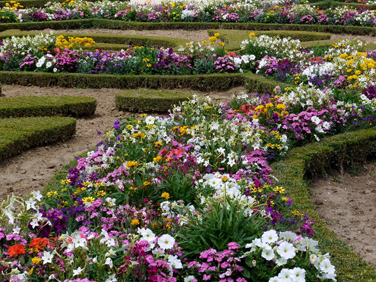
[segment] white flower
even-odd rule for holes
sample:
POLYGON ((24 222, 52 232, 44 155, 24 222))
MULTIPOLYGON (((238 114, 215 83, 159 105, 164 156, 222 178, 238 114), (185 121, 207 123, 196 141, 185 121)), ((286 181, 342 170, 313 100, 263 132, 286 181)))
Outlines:
POLYGON ((149 242, 149 243, 154 242, 155 238, 156 237, 154 233, 149 229, 142 228, 137 231, 137 233, 138 233, 143 237, 139 240, 145 240, 149 242))
POLYGON ((295 250, 296 248, 291 244, 287 242, 282 242, 278 248, 277 249, 277 253, 282 257, 286 259, 290 259, 294 257, 295 257, 295 250))
POLYGON ((46 64, 46 67, 49 68, 53 65, 52 64, 49 60, 46 64))
POLYGON ((328 274, 333 274, 335 273, 335 269, 333 265, 331 264, 329 259, 324 259, 320 264, 319 266, 322 271, 328 274))
POLYGON ((54 255, 46 251, 44 251, 43 254, 42 258, 43 262, 43 264, 50 263, 52 263, 53 256, 54 255))
POLYGON ((113 274, 109 276, 110 277, 106 279, 105 282, 115 282, 118 280, 115 278, 115 274, 113 274))
POLYGON ((274 277, 270 278, 268 282, 279 282, 280 281, 278 277, 274 277))
POLYGON ((13 228, 13 233, 19 234, 19 233, 21 230, 22 229, 18 227, 14 227, 16 228, 13 228))
POLYGON ((190 282, 196 278, 192 275, 188 276, 187 275, 184 279, 184 282, 190 282))
POLYGON ((39 226, 38 219, 34 218, 31 222, 30 225, 31 225, 33 229, 38 226, 39 226))
POLYGON ((261 238, 263 243, 273 243, 277 241, 278 240, 278 236, 276 231, 274 230, 270 230, 263 233, 262 238, 261 238))
POLYGON ((27 208, 27 210, 32 209, 36 210, 36 206, 35 208, 36 201, 35 201, 31 198, 27 201, 25 201, 27 208))
POLYGON ((305 277, 306 271, 304 269, 297 267, 296 267, 289 273, 291 273, 291 277, 292 277, 294 282, 305 282, 305 277))
POLYGON ((276 264, 279 266, 285 265, 287 262, 287 260, 286 259, 281 257, 282 258, 280 258, 276 260, 276 264))
POLYGON ((79 267, 75 270, 73 270, 73 276, 79 275, 83 270, 81 267, 79 267))
POLYGON ((311 121, 317 125, 321 122, 321 119, 316 116, 312 116, 311 119, 311 121))
POLYGON ((267 260, 269 261, 275 258, 275 255, 272 248, 270 246, 266 246, 263 250, 261 256, 267 260))
POLYGON ((182 269, 183 267, 183 266, 180 259, 178 259, 177 255, 169 255, 168 257, 168 261, 171 265, 173 267, 176 269, 182 269))
POLYGON ((289 282, 293 282, 291 270, 287 269, 282 269, 278 276, 279 280, 277 281, 289 282))
POLYGON ((40 201, 41 201, 42 197, 43 197, 41 193, 39 192, 41 191, 33 191, 33 196, 35 200, 40 201))
POLYGON ((109 265, 110 268, 114 267, 113 266, 113 262, 111 258, 107 258, 105 262, 106 265, 109 265))
POLYGON ((311 254, 310 257, 310 262, 311 264, 315 264, 316 263, 318 258, 317 257, 315 254, 311 254))
POLYGON ((167 249, 171 249, 174 246, 175 240, 173 237, 167 234, 165 234, 158 238, 158 243, 161 248, 165 250, 167 249))
POLYGON ((146 124, 150 125, 154 124, 155 118, 156 117, 150 116, 146 117, 145 120, 146 124))

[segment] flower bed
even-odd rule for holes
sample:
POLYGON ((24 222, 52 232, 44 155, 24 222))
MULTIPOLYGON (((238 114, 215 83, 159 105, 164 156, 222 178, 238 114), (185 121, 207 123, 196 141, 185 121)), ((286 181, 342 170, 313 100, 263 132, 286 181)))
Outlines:
MULTIPOLYGON (((350 8, 346 6, 341 6, 324 10, 320 10, 307 4, 302 4, 291 1, 253 1, 243 2, 201 3, 172 2, 164 5, 138 4, 132 5, 127 3, 114 1, 95 2, 67 1, 68 2, 46 4, 45 8, 24 8, 18 3, 9 4, 1 10, 3 23, 24 22, 56 21, 74 19, 97 18, 144 22, 148 21, 157 22, 214 22, 235 23, 239 22, 301 24, 341 25, 358 26, 375 26, 374 12, 365 5, 354 8, 350 8)), ((363 4, 372 4, 375 2, 369 1, 363 4)))

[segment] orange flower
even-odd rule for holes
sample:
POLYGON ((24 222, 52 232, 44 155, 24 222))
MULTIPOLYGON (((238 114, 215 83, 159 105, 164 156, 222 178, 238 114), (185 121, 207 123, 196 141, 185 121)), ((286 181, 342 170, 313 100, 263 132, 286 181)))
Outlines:
POLYGON ((9 256, 12 257, 17 256, 15 255, 25 254, 25 250, 24 246, 20 244, 17 244, 13 246, 10 246, 8 249, 9 256))
POLYGON ((35 248, 39 250, 43 250, 45 246, 46 247, 48 245, 49 241, 47 238, 34 238, 31 242, 29 246, 31 248, 35 248))

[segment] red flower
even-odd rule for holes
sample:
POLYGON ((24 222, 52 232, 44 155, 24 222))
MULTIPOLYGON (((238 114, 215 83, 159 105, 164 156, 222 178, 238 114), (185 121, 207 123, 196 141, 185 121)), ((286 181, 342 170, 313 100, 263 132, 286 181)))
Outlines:
POLYGON ((20 244, 17 244, 13 246, 10 246, 8 249, 9 256, 12 257, 17 256, 15 255, 25 254, 25 250, 24 246, 20 244))
POLYGON ((45 246, 46 247, 49 243, 49 240, 46 238, 34 238, 31 242, 29 246, 31 248, 35 248, 39 250, 43 250, 45 246))

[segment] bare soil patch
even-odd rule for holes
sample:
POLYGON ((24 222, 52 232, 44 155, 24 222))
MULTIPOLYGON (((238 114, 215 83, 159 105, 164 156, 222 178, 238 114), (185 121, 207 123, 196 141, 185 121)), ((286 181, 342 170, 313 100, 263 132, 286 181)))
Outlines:
POLYGON ((376 266, 376 168, 376 163, 370 163, 363 167, 356 167, 343 175, 337 173, 316 181, 310 186, 312 202, 316 205, 316 210, 331 230, 335 232, 336 236, 345 242, 354 247, 354 252, 361 256, 365 261, 371 265, 376 266))
MULTIPOLYGON (((89 96, 97 99, 97 109, 95 113, 92 117, 81 118, 77 119, 77 130, 73 138, 65 142, 59 142, 31 149, 21 154, 8 159, 0 163, 0 201, 4 200, 7 196, 13 193, 17 196, 24 196, 35 190, 41 190, 46 185, 48 181, 62 166, 67 164, 79 155, 103 140, 103 136, 96 133, 99 131, 104 133, 112 129, 114 121, 121 117, 140 116, 137 114, 115 110, 115 94, 123 90, 115 89, 71 89, 56 87, 47 88, 3 85, 3 97, 18 97, 31 95, 40 96, 58 96, 62 95, 75 96, 89 96)), ((239 87, 225 92, 191 92, 201 96, 208 96, 221 102, 229 102, 234 93, 244 93, 246 89, 239 87)))

